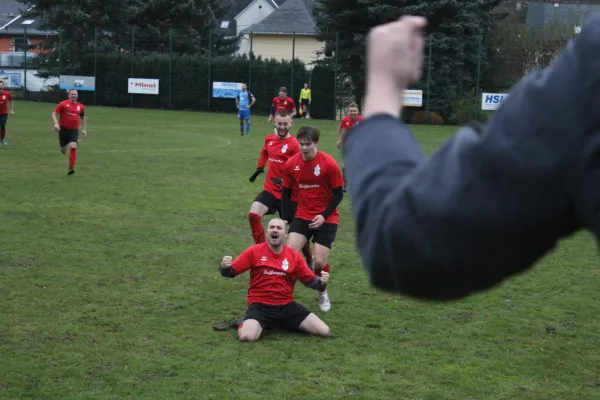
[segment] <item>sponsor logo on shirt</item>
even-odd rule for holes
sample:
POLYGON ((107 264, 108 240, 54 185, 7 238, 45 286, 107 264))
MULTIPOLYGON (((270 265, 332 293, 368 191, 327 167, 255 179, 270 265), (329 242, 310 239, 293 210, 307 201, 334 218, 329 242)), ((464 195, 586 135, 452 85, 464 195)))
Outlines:
POLYGON ((318 184, 301 184, 300 183, 299 188, 303 189, 307 189, 318 188, 321 186, 318 184))
POLYGON ((286 274, 286 272, 282 271, 268 270, 264 270, 263 275, 271 275, 269 276, 276 275, 281 275, 285 276, 286 274))

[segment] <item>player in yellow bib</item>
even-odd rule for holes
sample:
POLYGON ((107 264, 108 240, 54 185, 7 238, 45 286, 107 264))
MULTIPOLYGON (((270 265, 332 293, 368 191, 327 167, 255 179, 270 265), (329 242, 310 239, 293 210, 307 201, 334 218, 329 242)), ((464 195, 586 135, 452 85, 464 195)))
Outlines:
POLYGON ((299 105, 300 103, 300 114, 302 118, 308 119, 309 117, 308 112, 308 108, 312 100, 311 90, 308 86, 308 83, 304 83, 304 87, 300 92, 299 105))

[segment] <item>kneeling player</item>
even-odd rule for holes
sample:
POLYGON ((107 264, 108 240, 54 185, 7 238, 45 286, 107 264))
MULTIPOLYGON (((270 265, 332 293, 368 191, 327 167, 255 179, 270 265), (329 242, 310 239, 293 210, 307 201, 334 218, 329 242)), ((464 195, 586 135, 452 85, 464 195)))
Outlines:
POLYGON ((303 331, 317 336, 326 337, 330 336, 330 329, 323 321, 293 299, 294 284, 297 278, 307 287, 317 290, 325 288, 329 280, 329 274, 323 273, 321 277, 314 276, 298 252, 283 244, 286 237, 286 225, 283 220, 276 218, 269 222, 267 230, 267 242, 254 245, 243 252, 234 260, 229 256, 223 257, 219 270, 222 276, 233 278, 249 270, 251 271, 248 295, 248 309, 244 320, 238 327, 238 336, 241 341, 257 341, 265 329, 281 328, 291 331, 303 331))

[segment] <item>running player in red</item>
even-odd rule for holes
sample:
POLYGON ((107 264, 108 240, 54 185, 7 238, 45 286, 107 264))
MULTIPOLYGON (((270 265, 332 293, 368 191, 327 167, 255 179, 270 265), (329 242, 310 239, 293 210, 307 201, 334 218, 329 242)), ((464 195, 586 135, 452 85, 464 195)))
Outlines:
POLYGON ((222 276, 232 278, 250 270, 250 279, 247 302, 249 307, 243 320, 238 327, 238 337, 240 341, 257 341, 265 329, 281 328, 291 331, 303 331, 313 335, 324 337, 330 336, 330 329, 323 321, 300 304, 295 302, 293 297, 294 283, 299 279, 306 287, 317 290, 325 289, 329 280, 329 274, 323 273, 320 278, 314 275, 297 251, 284 244, 286 236, 286 226, 283 220, 276 218, 269 222, 267 231, 268 241, 264 243, 254 245, 243 252, 234 260, 229 256, 224 256, 218 269, 222 276))
MULTIPOLYGON (((285 110, 289 112, 292 118, 296 115, 296 107, 293 99, 287 96, 287 87, 281 87, 279 93, 277 97, 273 98, 272 103, 270 109, 270 114, 268 120, 268 124, 273 120, 276 113, 281 110, 285 110)), ((275 133, 277 133, 277 129, 275 126, 275 133)))
POLYGON ((6 133, 6 126, 8 118, 8 105, 10 102, 10 113, 14 115, 14 104, 13 99, 11 93, 4 89, 4 82, 0 80, 0 144, 7 146, 7 143, 5 139, 6 133))
POLYGON ((78 91, 72 88, 68 93, 69 99, 59 103, 53 112, 52 116, 55 131, 58 132, 59 144, 63 155, 69 150, 69 155, 68 176, 75 173, 74 168, 76 161, 76 152, 79 136, 78 131, 81 119, 82 123, 82 131, 84 138, 88 138, 86 129, 87 121, 84 111, 84 106, 77 101, 78 97, 78 91))
MULTIPOLYGON (((298 141, 289 133, 293 123, 291 115, 287 110, 279 110, 275 118, 276 134, 270 134, 265 137, 265 142, 261 152, 256 171, 249 179, 253 184, 260 173, 264 173, 264 168, 268 165, 267 174, 262 192, 256 197, 249 210, 248 217, 254 241, 258 244, 265 241, 265 235, 261 220, 263 216, 278 213, 281 218, 281 185, 283 177, 283 167, 288 159, 300 152, 298 141)), ((310 244, 308 243, 302 250, 308 264, 312 266, 312 256, 310 244)))
MULTIPOLYGON (((342 119, 337 132, 337 148, 340 149, 342 144, 343 136, 359 123, 359 122, 365 120, 359 113, 358 105, 355 103, 351 103, 348 107, 348 115, 342 119)), ((342 174, 345 182, 345 171, 342 166, 342 174)), ((347 191, 346 190, 344 185, 343 192, 347 191)))
MULTIPOLYGON (((311 238, 315 244, 314 255, 314 269, 317 276, 323 271, 328 273, 330 269, 328 262, 328 257, 336 236, 339 220, 338 207, 343 198, 343 179, 335 159, 329 155, 317 149, 320 133, 318 129, 310 127, 301 127, 297 135, 301 153, 294 156, 285 163, 283 174, 282 207, 284 221, 291 221, 290 225, 288 245, 299 252, 311 238), (296 190, 297 209, 294 213, 291 198, 292 190, 296 190)), ((330 310, 331 305, 327 291, 323 289, 319 296, 319 306, 321 310, 326 312, 330 310)))

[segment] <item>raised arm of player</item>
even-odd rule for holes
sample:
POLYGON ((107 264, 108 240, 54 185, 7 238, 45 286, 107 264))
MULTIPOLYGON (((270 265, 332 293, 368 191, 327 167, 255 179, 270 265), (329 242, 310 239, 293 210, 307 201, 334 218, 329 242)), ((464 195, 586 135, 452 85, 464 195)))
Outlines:
POLYGON ((325 272, 322 272, 321 277, 316 276, 310 269, 307 264, 303 257, 298 253, 294 253, 297 255, 295 261, 299 267, 294 270, 294 276, 304 284, 308 288, 313 289, 319 291, 326 288, 329 281, 329 273, 325 272))
POLYGON ((495 113, 482 136, 469 127, 463 128, 428 159, 407 128, 398 118, 398 107, 373 115, 347 134, 343 148, 347 182, 356 224, 357 246, 373 285, 424 299, 441 300, 455 299, 492 287, 506 278, 529 268, 557 244, 558 240, 582 228, 575 217, 571 196, 585 146, 600 126, 600 52, 600 14, 584 27, 577 39, 546 69, 526 77, 510 91, 510 95, 495 113))
POLYGON ((224 256, 220 264, 218 269, 221 275, 225 277, 233 278, 243 273, 252 268, 253 264, 252 259, 252 247, 251 247, 242 252, 234 261, 231 256, 224 256))

